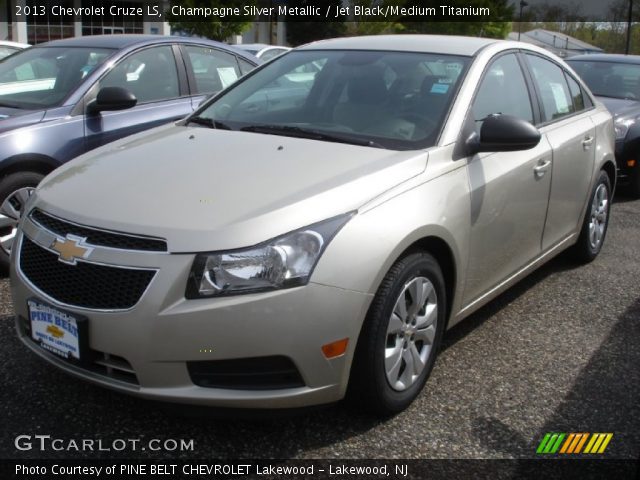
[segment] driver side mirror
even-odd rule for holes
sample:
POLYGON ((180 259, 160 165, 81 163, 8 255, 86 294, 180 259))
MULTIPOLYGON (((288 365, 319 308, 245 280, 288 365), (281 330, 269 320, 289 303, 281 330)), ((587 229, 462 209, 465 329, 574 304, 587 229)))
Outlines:
POLYGON ((541 135, 537 128, 530 123, 524 120, 514 116, 502 114, 488 116, 483 122, 479 135, 475 132, 470 135, 466 142, 467 150, 469 155, 473 155, 480 152, 501 152, 525 150, 531 149, 538 145, 541 135))
POLYGON ((134 94, 125 88, 112 86, 113 87, 104 87, 100 89, 95 99, 87 105, 87 113, 96 113, 102 111, 111 111, 127 109, 136 105, 137 100, 134 94))

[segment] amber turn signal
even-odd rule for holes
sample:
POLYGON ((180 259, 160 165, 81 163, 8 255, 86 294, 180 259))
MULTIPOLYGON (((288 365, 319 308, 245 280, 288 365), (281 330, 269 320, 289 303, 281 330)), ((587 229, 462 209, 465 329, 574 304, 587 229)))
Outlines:
POLYGON ((322 351, 325 357, 328 359, 334 358, 342 355, 345 353, 348 343, 349 338, 345 338, 322 346, 322 351))

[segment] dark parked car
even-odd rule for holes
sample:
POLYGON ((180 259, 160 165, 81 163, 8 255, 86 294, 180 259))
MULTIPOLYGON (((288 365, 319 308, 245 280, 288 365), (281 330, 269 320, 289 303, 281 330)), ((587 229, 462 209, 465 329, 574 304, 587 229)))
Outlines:
POLYGON ((192 112, 205 97, 219 91, 256 66, 260 61, 253 56, 220 43, 198 38, 165 37, 154 35, 106 35, 66 39, 39 45, 10 56, 0 63, 0 201, 3 213, 0 217, 0 266, 6 265, 15 233, 14 219, 32 190, 44 176, 63 163, 87 151, 122 137, 181 118, 192 112))
POLYGON ((640 56, 607 54, 578 55, 567 60, 570 65, 584 80, 597 98, 602 101, 614 116, 614 125, 616 136, 616 157, 620 186, 626 185, 634 195, 640 197, 640 56))

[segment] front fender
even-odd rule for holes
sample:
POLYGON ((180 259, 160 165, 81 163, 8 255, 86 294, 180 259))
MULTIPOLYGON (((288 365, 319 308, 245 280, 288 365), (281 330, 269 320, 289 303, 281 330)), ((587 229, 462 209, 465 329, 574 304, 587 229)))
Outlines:
POLYGON ((448 294, 452 296, 452 312, 457 312, 461 300, 462 282, 468 248, 470 213, 468 194, 468 182, 465 168, 458 168, 438 177, 420 184, 362 213, 355 215, 335 237, 321 258, 312 276, 313 282, 365 293, 373 295, 378 289, 384 277, 396 260, 414 244, 427 237, 435 237, 445 242, 452 253, 456 280, 455 291, 448 294))

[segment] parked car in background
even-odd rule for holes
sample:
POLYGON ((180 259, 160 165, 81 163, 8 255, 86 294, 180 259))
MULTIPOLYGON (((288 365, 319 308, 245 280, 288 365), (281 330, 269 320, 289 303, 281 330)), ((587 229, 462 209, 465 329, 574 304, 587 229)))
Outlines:
POLYGON ((12 54, 29 47, 31 45, 22 43, 7 41, 0 41, 0 60, 12 54))
POLYGON ((583 79, 597 98, 602 101, 614 116, 614 125, 616 137, 616 158, 619 174, 620 185, 628 187, 635 196, 640 197, 640 56, 630 55, 601 54, 575 56, 567 60, 569 64, 583 79))
POLYGON ((114 142, 64 165, 45 179, 31 197, 21 222, 12 258, 11 285, 19 338, 37 355, 66 372, 105 387, 151 399, 236 408, 288 408, 335 402, 349 393, 363 407, 385 415, 405 409, 421 391, 434 364, 443 333, 550 258, 571 247, 580 261, 592 261, 602 248, 607 229, 611 196, 616 179, 612 117, 559 58, 533 45, 480 38, 400 35, 346 38, 312 43, 274 59, 209 101, 184 120, 114 142), (254 104, 279 82, 301 96, 300 87, 286 78, 306 66, 321 67, 299 102, 254 104))
POLYGON ((0 217, 0 265, 6 265, 15 233, 15 220, 30 192, 46 174, 65 162, 87 151, 122 137, 181 118, 193 111, 204 98, 230 85, 259 62, 256 58, 217 42, 194 38, 130 35, 107 35, 64 39, 32 47, 0 61, 0 201, 3 213, 0 217))
POLYGON ((256 43, 254 44, 238 44, 234 46, 248 52, 264 61, 270 60, 292 49, 284 46, 273 46, 266 44, 256 43))

